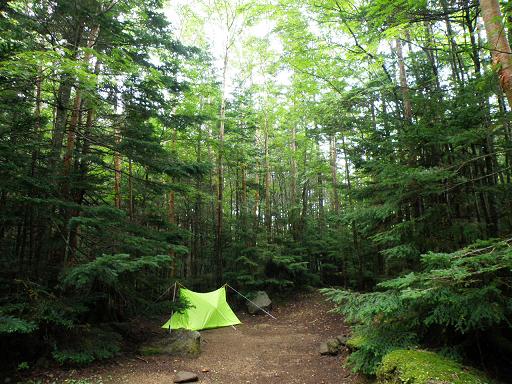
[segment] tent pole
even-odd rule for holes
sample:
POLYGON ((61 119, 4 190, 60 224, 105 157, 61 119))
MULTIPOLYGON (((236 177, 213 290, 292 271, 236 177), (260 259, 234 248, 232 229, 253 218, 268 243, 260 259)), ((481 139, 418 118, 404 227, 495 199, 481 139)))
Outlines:
MULTIPOLYGON (((173 297, 173 303, 175 303, 176 293, 177 288, 177 284, 176 280, 174 284, 173 297)), ((169 333, 171 333, 171 326, 169 322, 169 333)), ((171 313, 171 319, 174 311, 175 310, 172 310, 171 313)))
POLYGON ((227 283, 224 285, 230 288, 246 300, 253 304, 255 306, 263 312, 269 316, 274 319, 277 319, 274 316, 262 308, 260 307, 252 301, 239 292, 228 284, 227 283))

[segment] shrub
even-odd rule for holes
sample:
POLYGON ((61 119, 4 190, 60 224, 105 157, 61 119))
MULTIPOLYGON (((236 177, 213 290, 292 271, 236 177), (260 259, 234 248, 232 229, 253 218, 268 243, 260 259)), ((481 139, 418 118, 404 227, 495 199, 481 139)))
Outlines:
POLYGON ((478 340, 478 335, 486 332, 493 333, 505 330, 501 338, 507 341, 501 345, 509 344, 508 333, 511 329, 509 319, 512 314, 512 289, 509 283, 512 279, 512 249, 509 245, 510 241, 496 241, 481 242, 453 253, 430 253, 422 256, 423 270, 380 283, 377 292, 361 293, 332 289, 322 290, 326 295, 337 304, 337 310, 345 315, 348 321, 354 324, 354 335, 360 339, 359 347, 349 358, 355 370, 374 375, 383 356, 393 350, 413 347, 422 344, 441 349, 446 353, 469 351, 474 340, 478 340))
POLYGON ((52 357, 60 364, 82 365, 91 363, 96 360, 101 360, 113 357, 121 351, 121 336, 110 330, 97 327, 93 328, 83 327, 77 327, 76 331, 70 334, 66 338, 61 340, 56 344, 52 353, 52 357))

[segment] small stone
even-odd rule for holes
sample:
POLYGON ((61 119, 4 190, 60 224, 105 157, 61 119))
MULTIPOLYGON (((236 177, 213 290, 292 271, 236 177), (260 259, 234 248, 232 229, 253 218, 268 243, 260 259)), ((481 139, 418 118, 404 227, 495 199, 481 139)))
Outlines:
POLYGON ((337 336, 336 337, 336 338, 338 341, 340 345, 345 346, 348 339, 348 337, 344 335, 339 335, 337 336))
POLYGON ((330 339, 320 345, 320 354, 323 355, 329 355, 334 356, 338 354, 340 350, 341 345, 337 339, 330 339))
POLYGON ((329 349, 326 342, 321 342, 319 350, 321 355, 329 355, 329 349))
POLYGON ((191 372, 181 371, 176 374, 176 375, 174 379, 174 383, 183 383, 194 382, 198 381, 198 376, 191 372))

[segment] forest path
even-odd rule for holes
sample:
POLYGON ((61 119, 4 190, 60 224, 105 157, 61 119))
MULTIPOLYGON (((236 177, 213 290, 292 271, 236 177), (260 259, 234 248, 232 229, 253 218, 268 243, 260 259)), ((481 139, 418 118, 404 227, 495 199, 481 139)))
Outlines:
POLYGON ((274 307, 275 320, 267 316, 252 316, 245 314, 239 314, 242 324, 233 329, 229 327, 201 332, 203 340, 201 355, 197 358, 178 358, 166 356, 144 357, 147 362, 131 358, 120 359, 116 363, 89 369, 86 376, 81 376, 87 372, 79 372, 81 377, 100 377, 103 383, 165 384, 172 383, 176 371, 184 370, 199 374, 199 383, 208 384, 271 384, 275 383, 294 384, 319 384, 362 383, 361 379, 342 366, 347 353, 336 356, 320 356, 319 351, 319 344, 327 339, 346 332, 347 328, 339 315, 328 313, 332 306, 318 292, 298 297, 294 300, 274 307), (202 369, 209 369, 207 373, 202 373, 202 369))

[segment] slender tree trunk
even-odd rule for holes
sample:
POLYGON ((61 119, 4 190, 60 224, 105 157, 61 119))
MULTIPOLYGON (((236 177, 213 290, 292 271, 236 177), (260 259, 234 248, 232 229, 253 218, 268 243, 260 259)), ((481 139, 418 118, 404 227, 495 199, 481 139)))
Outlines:
MULTIPOLYGON (((259 219, 260 211, 259 207, 260 203, 260 185, 259 166, 259 162, 257 162, 256 166, 255 179, 254 184, 255 182, 256 189, 255 187, 254 198, 253 214, 254 224, 254 234, 258 234, 259 224, 259 219)), ((253 245, 255 246, 257 245, 256 240, 256 236, 253 236, 253 245)))
POLYGON ((241 213, 242 235, 242 240, 247 247, 250 245, 248 241, 249 237, 248 219, 247 190, 247 172, 246 165, 242 163, 241 170, 241 213))
MULTIPOLYGON (((355 220, 352 220, 351 225, 353 241, 354 251, 357 257, 358 261, 358 287, 361 291, 365 288, 364 273, 364 260, 363 255, 359 247, 359 243, 357 229, 357 224, 355 220)), ((352 204, 352 185, 350 173, 349 161, 346 149, 345 136, 346 135, 342 135, 342 145, 345 167, 345 177, 347 185, 348 195, 348 201, 351 209, 353 209, 352 204)))
MULTIPOLYGON (((64 73, 60 77, 60 83, 57 95, 56 105, 54 113, 54 123, 52 135, 52 147, 49 162, 50 172, 57 173, 57 164, 61 155, 66 126, 68 115, 69 101, 70 101, 72 85, 72 80, 69 74, 64 73)), ((73 33, 73 38, 69 37, 73 42, 70 52, 69 58, 75 60, 83 33, 84 26, 81 22, 73 33)))
POLYGON ((271 243, 272 235, 272 223, 271 200, 271 195, 270 191, 271 183, 270 167, 269 158, 269 126, 268 117, 265 112, 264 131, 264 157, 265 179, 265 223, 267 235, 267 241, 271 243))
MULTIPOLYGON (((76 135, 81 112, 82 98, 80 85, 75 88, 75 98, 70 122, 68 130, 67 139, 66 150, 64 158, 64 175, 65 177, 69 175, 73 153, 75 147, 76 135)), ((90 31, 87 43, 87 48, 91 50, 95 43, 99 34, 100 26, 96 25, 90 31)), ((84 57, 84 63, 88 66, 92 55, 88 50, 84 57)), ((65 180, 65 189, 69 188, 69 182, 65 180)))
MULTIPOLYGON (((173 227, 176 223, 175 200, 175 190, 170 190, 168 194, 168 220, 173 227)), ((171 246, 169 249, 169 255, 172 259, 171 264, 171 277, 176 277, 176 255, 173 247, 171 246)), ((176 152, 177 132, 176 128, 173 128, 172 137, 172 145, 171 149, 173 154, 177 153, 176 152)), ((192 252, 191 248, 188 252, 192 252)))
MULTIPOLYGON (((41 125, 42 87, 42 68, 39 66, 35 86, 35 106, 34 111, 35 125, 34 129, 36 139, 39 143, 42 139, 41 125)), ((29 214, 29 223, 30 227, 29 238, 29 242, 28 263, 32 264, 32 262, 35 257, 35 248, 34 241, 35 243, 34 224, 34 217, 36 214, 33 209, 30 209, 29 214)), ((30 172, 30 177, 35 177, 36 175, 37 162, 39 157, 39 149, 37 146, 32 152, 30 172)), ((25 210, 29 209, 29 205, 26 205, 25 210)), ((33 196, 33 188, 31 188, 31 193, 33 196)), ((0 237, 1 239, 1 232, 0 237)))
POLYGON ((114 172, 115 170, 114 179, 114 189, 115 207, 121 210, 121 177, 122 173, 121 166, 121 155, 117 149, 120 145, 121 139, 120 127, 116 124, 115 128, 114 137, 116 148, 114 155, 114 172))
POLYGON ((489 46, 493 60, 493 62, 497 69, 501 86, 506 96, 510 106, 512 102, 512 54, 503 23, 499 0, 480 0, 481 9, 488 40, 489 46))
POLYGON ((336 137, 334 133, 332 133, 329 139, 330 149, 330 160, 331 172, 332 194, 332 209, 334 213, 338 213, 339 209, 339 201, 337 175, 337 154, 336 141, 336 137))
POLYGON ((473 24, 470 5, 469 4, 469 0, 466 0, 464 4, 464 15, 469 34, 470 39, 471 51, 471 58, 473 62, 476 76, 479 77, 481 76, 481 67, 479 51, 478 42, 478 34, 473 24))
MULTIPOLYGON (((95 117, 96 109, 95 105, 91 103, 87 103, 88 109, 86 119, 85 127, 83 133, 83 137, 84 135, 82 150, 79 167, 79 172, 81 179, 85 178, 88 172, 88 167, 89 163, 86 158, 89 154, 91 145, 90 138, 93 125, 95 117)), ((77 201, 80 205, 86 192, 86 190, 82 188, 77 197, 77 201)), ((100 65, 99 60, 96 62, 94 71, 95 75, 98 75, 100 71, 100 65)))
POLYGON ((291 167, 290 172, 291 176, 290 185, 290 212, 289 217, 290 225, 294 238, 297 239, 298 235, 296 232, 296 202, 297 180, 297 165, 296 154, 297 150, 296 135, 296 126, 292 122, 291 133, 291 140, 290 144, 291 152, 291 167))
POLYGON ((458 49, 454 37, 455 36, 450 19, 448 4, 446 0, 441 0, 441 4, 443 8, 445 21, 447 32, 448 41, 450 45, 450 62, 452 70, 453 77, 455 84, 459 84, 463 83, 463 77, 464 69, 461 64, 457 50, 458 49))
POLYGON ((425 48, 425 52, 431 67, 432 71, 432 75, 435 81, 437 91, 440 91, 441 87, 439 79, 439 72, 436 57, 433 48, 435 47, 435 43, 432 37, 432 27, 429 21, 424 21, 425 35, 428 46, 425 48))
MULTIPOLYGON (((317 181, 318 193, 317 191, 318 199, 318 214, 319 228, 323 231, 325 223, 324 202, 324 176, 321 169, 319 169, 317 175, 317 181)), ((318 141, 317 142, 317 150, 319 154, 320 152, 320 147, 318 141)))
POLYGON ((223 257, 222 253, 223 219, 223 200, 224 186, 223 163, 224 139, 225 112, 226 77, 228 61, 229 46, 226 44, 224 55, 223 67, 222 88, 221 103, 219 117, 219 147, 217 161, 217 173, 218 171, 217 192, 216 221, 215 257, 215 277, 217 285, 222 284, 223 276, 223 257))
POLYGON ((410 97, 410 92, 407 80, 407 73, 405 68, 405 64, 403 56, 402 45, 401 40, 397 38, 396 43, 396 50, 399 69, 399 75, 400 85, 404 106, 404 116, 407 121, 410 122, 412 121, 412 105, 410 97))
POLYGON ((130 220, 133 221, 134 217, 134 210, 133 191, 132 179, 133 177, 133 164, 132 159, 128 159, 128 209, 130 220))

